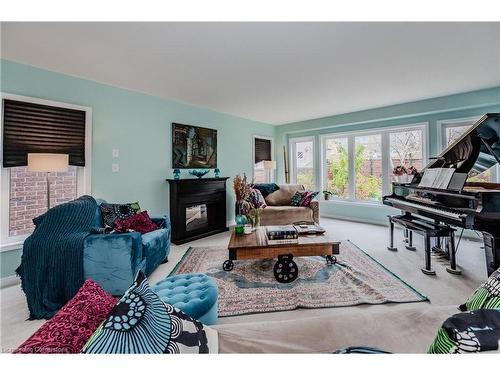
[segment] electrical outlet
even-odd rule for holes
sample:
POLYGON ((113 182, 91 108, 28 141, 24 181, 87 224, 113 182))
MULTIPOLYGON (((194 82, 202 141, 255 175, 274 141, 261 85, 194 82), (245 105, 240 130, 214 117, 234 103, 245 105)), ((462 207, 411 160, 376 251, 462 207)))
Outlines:
POLYGON ((113 163, 112 166, 112 172, 119 172, 119 164, 117 163, 113 163))
POLYGON ((113 149, 112 152, 112 157, 114 158, 118 158, 119 156, 119 149, 113 149))

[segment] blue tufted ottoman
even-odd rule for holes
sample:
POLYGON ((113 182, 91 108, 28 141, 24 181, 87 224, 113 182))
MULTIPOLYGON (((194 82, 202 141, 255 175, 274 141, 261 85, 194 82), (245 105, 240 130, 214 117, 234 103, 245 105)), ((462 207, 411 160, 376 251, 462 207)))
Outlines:
POLYGON ((164 301, 174 306, 189 316, 198 320, 204 324, 210 325, 217 323, 217 301, 218 289, 214 280, 206 275, 198 273, 180 274, 165 278, 157 283, 152 288, 160 297, 164 301))

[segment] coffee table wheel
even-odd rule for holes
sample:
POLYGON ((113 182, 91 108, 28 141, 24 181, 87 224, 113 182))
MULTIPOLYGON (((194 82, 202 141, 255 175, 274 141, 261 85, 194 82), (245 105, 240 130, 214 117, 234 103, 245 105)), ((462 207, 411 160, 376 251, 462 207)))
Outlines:
POLYGON ((336 263, 337 262, 337 258, 335 256, 331 255, 327 255, 326 257, 326 261, 327 265, 332 265, 336 263))
POLYGON ((297 265, 293 260, 293 255, 278 255, 278 260, 275 264, 273 269, 274 275, 277 281, 281 283, 288 283, 292 282, 297 278, 298 274, 298 269, 297 265))
POLYGON ((234 267, 234 264, 232 260, 225 260, 223 264, 223 270, 226 271, 232 271, 234 267))

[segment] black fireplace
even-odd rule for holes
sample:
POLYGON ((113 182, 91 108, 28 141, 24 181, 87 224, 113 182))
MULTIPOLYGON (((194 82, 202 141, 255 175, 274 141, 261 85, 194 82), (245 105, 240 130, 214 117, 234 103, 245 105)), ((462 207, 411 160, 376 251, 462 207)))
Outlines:
POLYGON ((167 179, 170 187, 170 214, 172 225, 172 242, 175 244, 180 244, 228 230, 226 219, 226 182, 228 178, 211 178, 167 179))

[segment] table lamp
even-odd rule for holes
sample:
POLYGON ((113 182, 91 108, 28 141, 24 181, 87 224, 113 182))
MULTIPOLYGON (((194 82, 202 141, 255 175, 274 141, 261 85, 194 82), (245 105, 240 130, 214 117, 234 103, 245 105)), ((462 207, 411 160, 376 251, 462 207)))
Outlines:
POLYGON ((263 167, 267 172, 268 181, 270 184, 271 180, 271 171, 276 169, 276 161, 274 160, 266 161, 265 159, 263 162, 263 167))
POLYGON ((28 172, 46 172, 47 186, 47 210, 50 209, 50 180, 49 176, 50 172, 64 172, 68 170, 69 160, 69 154, 37 153, 28 153, 28 172))

